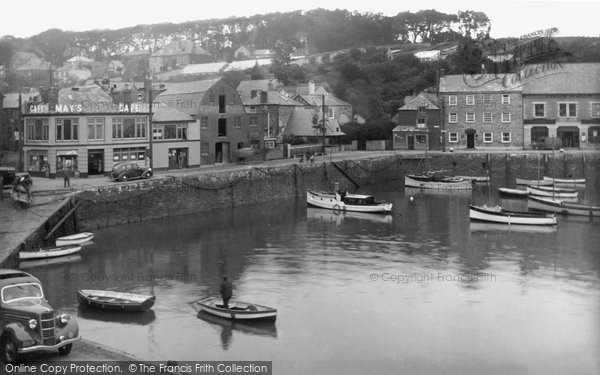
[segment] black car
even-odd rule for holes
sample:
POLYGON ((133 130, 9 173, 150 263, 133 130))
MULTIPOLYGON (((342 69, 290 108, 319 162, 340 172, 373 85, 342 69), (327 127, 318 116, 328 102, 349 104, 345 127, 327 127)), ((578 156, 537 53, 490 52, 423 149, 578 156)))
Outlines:
POLYGON ((114 165, 111 172, 111 178, 116 181, 127 181, 131 179, 148 178, 152 176, 152 172, 151 168, 145 166, 141 166, 136 162, 122 162, 114 165))

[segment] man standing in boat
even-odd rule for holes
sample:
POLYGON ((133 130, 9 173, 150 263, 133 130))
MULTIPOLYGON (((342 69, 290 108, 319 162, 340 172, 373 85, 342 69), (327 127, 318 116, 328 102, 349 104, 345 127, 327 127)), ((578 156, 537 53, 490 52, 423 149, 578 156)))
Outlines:
POLYGON ((232 283, 228 281, 228 277, 227 276, 223 276, 223 281, 221 282, 220 289, 220 293, 222 297, 223 301, 223 307, 228 309, 228 305, 229 301, 233 294, 232 287, 232 283))

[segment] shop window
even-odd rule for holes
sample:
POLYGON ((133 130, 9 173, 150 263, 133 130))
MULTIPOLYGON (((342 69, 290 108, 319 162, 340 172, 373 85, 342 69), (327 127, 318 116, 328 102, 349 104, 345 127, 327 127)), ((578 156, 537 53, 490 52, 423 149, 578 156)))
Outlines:
POLYGON ((136 118, 130 117, 125 118, 121 117, 117 117, 112 119, 112 138, 116 140, 123 139, 142 139, 146 138, 147 117, 137 117, 136 118))

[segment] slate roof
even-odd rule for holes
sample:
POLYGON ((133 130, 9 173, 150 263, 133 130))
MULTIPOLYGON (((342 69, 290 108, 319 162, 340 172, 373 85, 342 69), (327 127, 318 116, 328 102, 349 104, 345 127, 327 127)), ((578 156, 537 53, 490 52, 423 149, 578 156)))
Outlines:
POLYGON ((292 106, 296 106, 300 107, 304 105, 294 100, 290 96, 286 97, 277 91, 267 91, 267 103, 261 103, 261 99, 260 94, 253 98, 246 100, 242 99, 244 105, 256 106, 261 105, 269 104, 269 105, 292 106))
POLYGON ((183 75, 206 74, 213 74, 220 73, 227 64, 226 62, 216 62, 212 63, 192 64, 183 67, 182 70, 177 75, 183 75))
MULTIPOLYGON (((274 87, 269 88, 269 84, 270 80, 266 79, 260 80, 245 80, 240 82, 237 87, 237 91, 244 105, 252 101, 251 95, 252 91, 268 91, 274 87)), ((279 82, 276 80, 271 80, 273 86, 276 86, 279 82)))
MULTIPOLYGON (((296 95, 295 99, 300 98, 307 103, 312 106, 321 106, 323 103, 323 95, 309 95, 299 94, 301 95, 296 95)), ((343 101, 330 94, 331 95, 324 95, 325 101, 325 106, 351 106, 350 104, 343 101)))
POLYGON ((210 55, 208 52, 195 43, 191 41, 187 40, 182 40, 178 41, 174 41, 170 43, 161 49, 157 51, 150 56, 155 57, 162 56, 185 55, 191 54, 194 55, 210 55))
POLYGON ((523 79, 523 94, 593 94, 600 95, 600 63, 574 63, 572 64, 555 65, 555 69, 548 69, 548 64, 540 64, 528 65, 524 70, 526 76, 529 72, 535 73, 523 79))
POLYGON ((221 79, 218 79, 214 79, 194 81, 189 82, 173 83, 169 83, 165 84, 166 90, 160 96, 166 96, 183 94, 204 93, 217 82, 221 79))
POLYGON ((88 103, 112 103, 112 97, 101 89, 98 85, 93 85, 91 86, 78 86, 71 88, 64 88, 59 91, 58 98, 58 103, 62 105, 72 105, 88 103))
MULTIPOLYGON (((296 136, 318 136, 322 135, 321 129, 315 128, 313 122, 313 116, 316 114, 321 118, 319 111, 301 108, 295 108, 291 113, 284 131, 284 134, 288 134, 296 136)), ((340 129, 336 121, 326 120, 326 136, 339 136, 346 135, 340 129)))
POLYGON ((431 93, 422 92, 416 96, 409 96, 405 97, 404 105, 399 110, 418 110, 420 106, 425 106, 429 109, 439 109, 438 103, 439 103, 436 95, 431 93))
POLYGON ((250 69, 256 66, 266 66, 272 64, 272 59, 268 58, 262 58, 258 59, 246 60, 242 60, 232 61, 223 71, 233 71, 250 69))
POLYGON ((207 80, 177 83, 170 83, 166 85, 166 90, 157 96, 156 96, 155 100, 161 103, 162 105, 172 109, 174 105, 180 111, 189 115, 194 115, 198 113, 200 103, 205 92, 211 88, 220 79, 212 79, 211 80, 207 80))
POLYGON ((517 79, 516 74, 512 73, 494 75, 490 74, 480 75, 471 75, 467 74, 461 75, 445 75, 440 78, 439 93, 461 93, 484 92, 501 92, 522 91, 522 85, 517 79))
POLYGON ((191 116, 178 110, 174 108, 164 108, 160 106, 155 110, 153 110, 153 122, 192 122, 195 120, 191 116))
POLYGON ((75 62, 79 63, 83 62, 84 63, 88 63, 93 61, 95 61, 84 56, 75 56, 67 60, 68 63, 75 63, 75 62))
MULTIPOLYGON (((3 100, 3 108, 6 109, 10 108, 15 109, 19 108, 18 107, 19 93, 5 93, 3 100)), ((28 92, 22 92, 21 95, 22 106, 24 107, 26 103, 34 98, 40 94, 37 89, 33 89, 28 92)))

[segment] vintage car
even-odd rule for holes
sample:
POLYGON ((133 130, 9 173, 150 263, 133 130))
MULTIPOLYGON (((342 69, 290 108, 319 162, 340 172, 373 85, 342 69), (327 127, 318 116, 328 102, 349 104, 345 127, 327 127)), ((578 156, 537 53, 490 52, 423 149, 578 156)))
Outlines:
POLYGON ((70 353, 74 342, 80 339, 78 325, 75 319, 68 314, 58 314, 49 304, 45 297, 42 286, 39 280, 30 274, 18 270, 0 269, 0 350, 1 360, 6 363, 11 363, 17 361, 20 354, 34 352, 58 350, 59 354, 66 356, 70 353))
POLYGON ((136 162, 121 162, 123 163, 118 163, 113 166, 110 177, 116 181, 127 181, 131 179, 148 178, 152 176, 152 171, 150 167, 141 166, 136 162))

